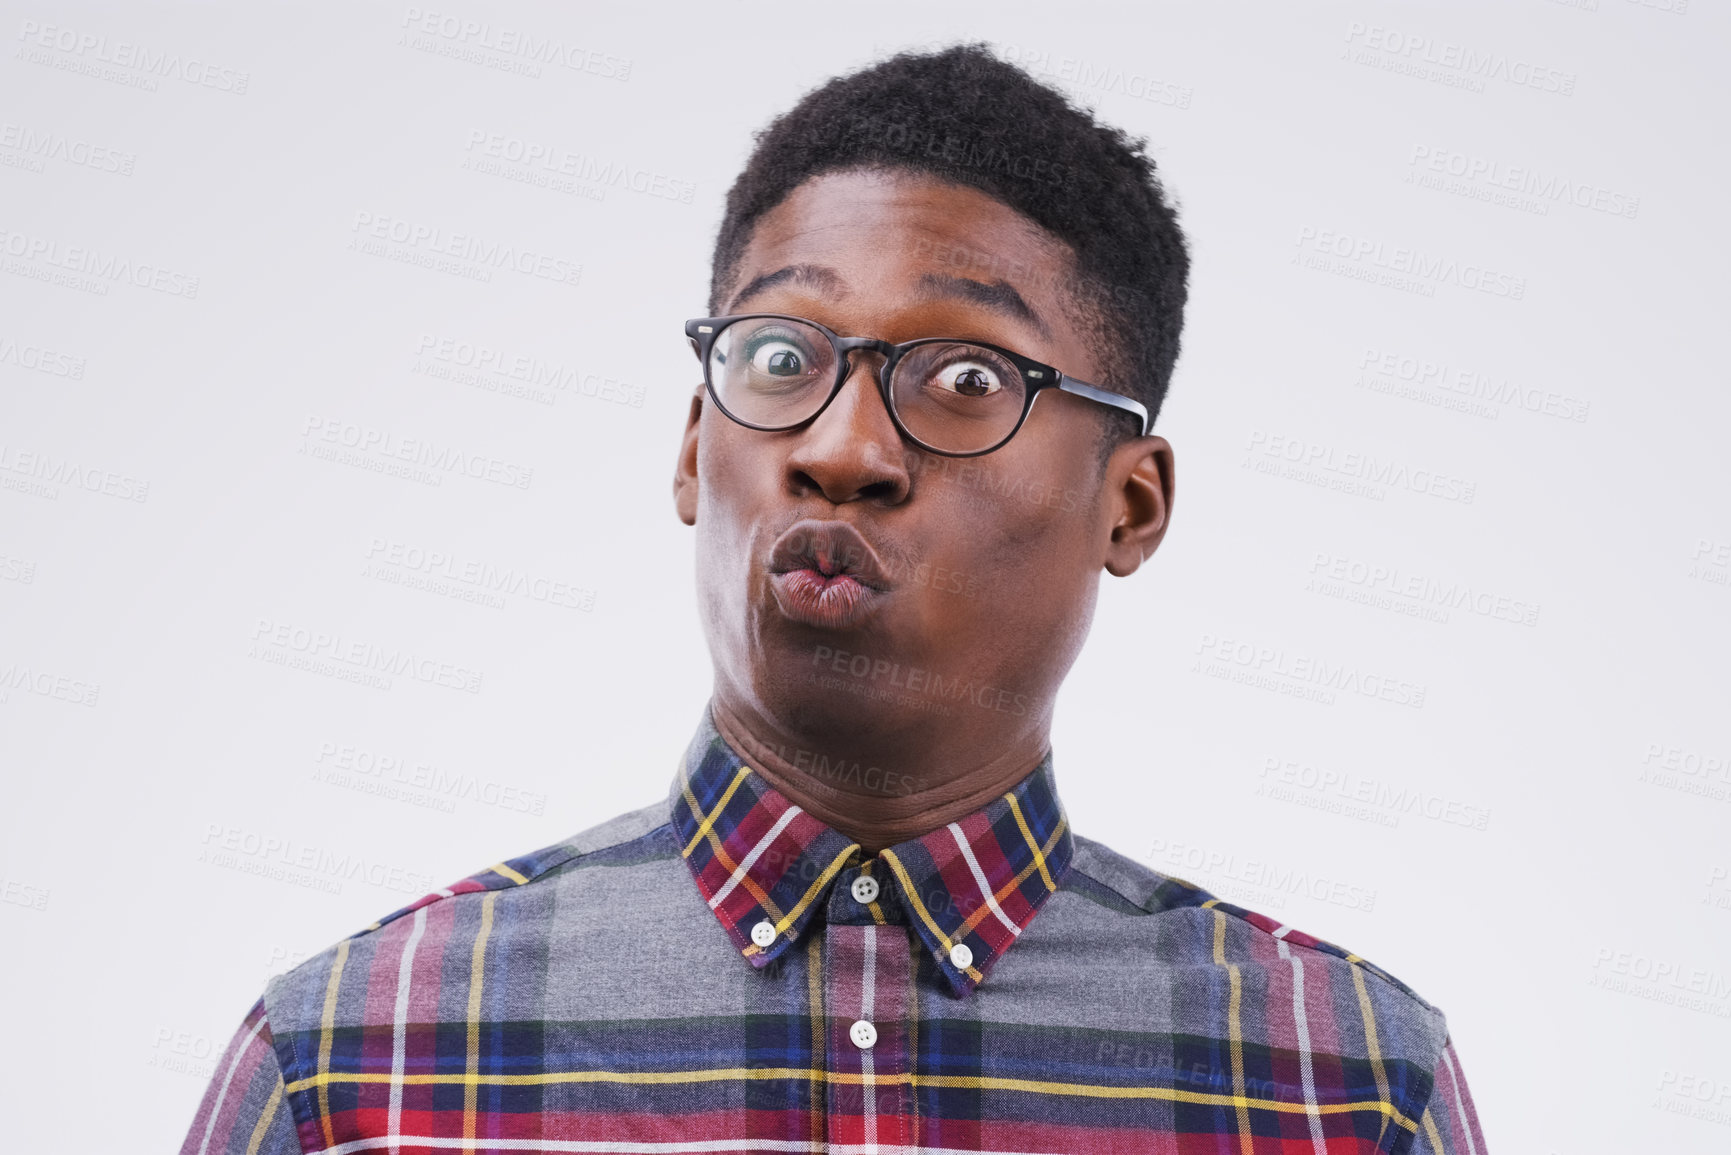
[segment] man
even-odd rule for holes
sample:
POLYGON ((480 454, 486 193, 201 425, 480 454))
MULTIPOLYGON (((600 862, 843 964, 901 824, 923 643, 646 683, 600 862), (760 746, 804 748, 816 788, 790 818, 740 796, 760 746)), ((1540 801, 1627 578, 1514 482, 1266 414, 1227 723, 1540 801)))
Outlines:
POLYGON ((714 693, 664 799, 431 894, 270 982, 220 1061, 183 1152, 494 1151, 1450 1152, 1486 1150, 1442 1013, 1368 961, 1151 870, 1071 831, 1058 795, 1049 736, 1055 696, 1089 629, 1101 570, 1128 577, 1161 543, 1175 494, 1172 448, 1149 431, 1177 357, 1189 258, 1176 219, 1143 149, 979 47, 895 58, 815 91, 767 130, 730 194, 715 251, 709 313, 685 327, 702 367, 673 476, 677 514, 697 531, 699 603, 714 664, 714 693))

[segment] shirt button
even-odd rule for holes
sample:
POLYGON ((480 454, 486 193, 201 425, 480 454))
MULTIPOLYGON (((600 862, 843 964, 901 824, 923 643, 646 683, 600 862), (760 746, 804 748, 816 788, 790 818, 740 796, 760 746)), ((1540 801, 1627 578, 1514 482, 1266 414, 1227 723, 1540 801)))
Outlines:
POLYGON ((877 1033, 875 1027, 871 1022, 864 1020, 856 1020, 850 1028, 850 1039, 858 1048, 864 1050, 872 1048, 877 1040, 877 1033))
POLYGON ((773 924, 767 920, 759 921, 752 929, 751 934, 752 941, 759 947, 768 947, 777 939, 777 933, 773 924))
POLYGON ((964 943, 958 942, 952 946, 949 952, 949 958, 952 964, 959 970, 965 970, 973 963, 973 955, 971 949, 964 943))
POLYGON ((874 902, 880 894, 880 887, 877 881, 868 875, 861 875, 855 879, 851 885, 851 892, 854 899, 862 905, 874 902))

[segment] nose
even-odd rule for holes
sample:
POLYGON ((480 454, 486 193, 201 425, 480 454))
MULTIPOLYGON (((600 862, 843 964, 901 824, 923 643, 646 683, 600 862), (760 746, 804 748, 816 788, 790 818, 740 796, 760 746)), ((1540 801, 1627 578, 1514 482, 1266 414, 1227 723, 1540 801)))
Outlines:
POLYGON ((880 393, 876 370, 882 363, 882 353, 858 349, 849 354, 848 373, 839 392, 812 423, 794 435, 798 438, 785 463, 789 488, 798 495, 820 492, 835 505, 857 500, 873 500, 892 505, 905 501, 911 484, 901 438, 880 393))

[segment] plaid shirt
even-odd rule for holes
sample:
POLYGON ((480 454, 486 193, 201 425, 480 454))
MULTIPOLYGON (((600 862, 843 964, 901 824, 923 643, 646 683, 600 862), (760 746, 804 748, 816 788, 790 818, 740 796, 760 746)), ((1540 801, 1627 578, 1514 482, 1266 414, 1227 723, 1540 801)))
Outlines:
POLYGON ((1225 1155, 1486 1152, 1442 1013, 1369 961, 1151 870, 1071 831, 1057 794, 1050 756, 1018 785, 974 813, 872 857, 772 788, 721 740, 707 711, 666 799, 432 893, 270 981, 224 1052, 182 1148, 183 1155, 377 1152, 797 1152, 1204 1153, 1225 1155))

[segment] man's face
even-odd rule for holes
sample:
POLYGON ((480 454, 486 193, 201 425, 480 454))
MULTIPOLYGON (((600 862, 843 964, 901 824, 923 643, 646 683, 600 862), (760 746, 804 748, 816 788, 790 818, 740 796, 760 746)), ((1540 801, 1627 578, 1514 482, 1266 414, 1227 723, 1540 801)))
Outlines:
MULTIPOLYGON (((912 734, 935 724, 1026 731, 1039 725, 1088 631, 1102 567, 1132 571, 1146 552, 1125 563, 1110 538, 1122 503, 1103 500, 1095 444, 1106 409, 1055 390, 1042 391, 1017 436, 993 453, 966 459, 927 454, 901 439, 872 376, 882 358, 859 352, 839 396, 806 428, 773 434, 736 425, 697 389, 675 479, 678 515, 696 528, 699 605, 722 694, 795 732, 865 729, 912 734), (821 572, 776 576, 787 567, 786 531, 807 519, 851 525, 882 564, 881 589, 846 588, 827 596, 831 614, 812 610, 812 591, 834 583, 821 572)), ((782 313, 814 320, 845 336, 871 336, 894 342, 931 337, 969 338, 1005 347, 1102 386, 1102 349, 1072 314, 1063 286, 1075 278, 1071 250, 1027 218, 980 191, 905 172, 849 171, 822 175, 805 182, 758 222, 721 313, 782 313)))

